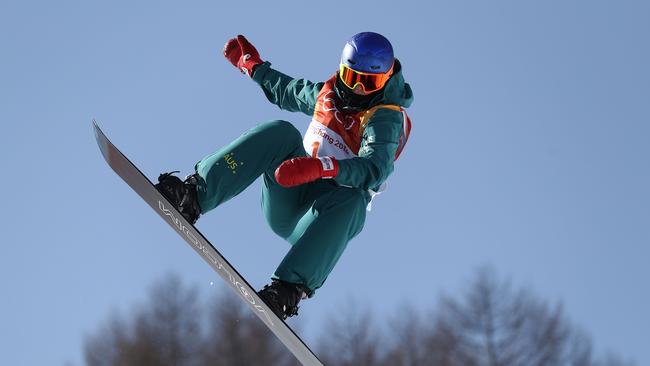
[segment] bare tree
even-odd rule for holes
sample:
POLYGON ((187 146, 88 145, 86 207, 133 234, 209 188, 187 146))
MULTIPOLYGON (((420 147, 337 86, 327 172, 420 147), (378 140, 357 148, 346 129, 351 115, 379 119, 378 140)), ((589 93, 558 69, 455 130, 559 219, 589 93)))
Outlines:
POLYGON ((86 336, 84 347, 85 360, 87 365, 96 366, 106 366, 119 365, 122 351, 126 346, 128 337, 126 327, 121 318, 117 313, 113 313, 110 317, 108 322, 97 331, 95 335, 90 336, 86 336))
POLYGON ((213 304, 210 308, 210 322, 208 326, 208 333, 204 343, 204 350, 203 365, 223 366, 274 365, 298 365, 294 358, 261 321, 237 298, 228 291, 226 294, 214 299, 213 304))
MULTIPOLYGON (((560 304, 551 304, 542 300, 526 289, 514 289, 509 281, 499 279, 492 269, 484 268, 477 272, 460 298, 441 296, 436 307, 423 314, 406 303, 387 322, 379 322, 367 309, 348 303, 334 314, 323 329, 317 347, 319 355, 326 365, 355 366, 621 366, 634 366, 611 352, 601 359, 594 359, 591 339, 582 331, 568 321, 560 304)), ((225 289, 209 305, 207 314, 200 309, 196 289, 184 287, 178 277, 168 276, 154 285, 146 305, 133 310, 129 319, 113 314, 105 326, 86 338, 84 348, 86 363, 91 366, 152 365, 211 365, 220 366, 269 365, 294 366, 299 364, 245 304, 225 289)))
POLYGON ((183 366, 204 365, 226 365, 230 366, 262 364, 267 365, 293 366, 298 364, 295 359, 259 319, 237 298, 225 288, 209 307, 208 316, 200 308, 196 289, 184 287, 178 277, 170 275, 155 284, 145 305, 133 311, 130 317, 125 319, 116 314, 111 316, 107 325, 103 326, 93 335, 86 337, 84 349, 86 364, 90 366, 165 365, 183 366))
POLYGON ((463 299, 459 301, 448 297, 443 297, 438 308, 437 325, 434 332, 431 336, 433 348, 437 350, 439 360, 448 365, 511 366, 577 365, 586 361, 583 351, 575 349, 585 342, 579 333, 575 332, 565 317, 559 304, 551 305, 539 299, 525 289, 513 290, 508 281, 499 281, 493 271, 485 268, 477 273, 463 299))
POLYGON ((378 330, 374 325, 375 324, 371 313, 366 311, 360 311, 356 305, 347 305, 345 313, 335 315, 330 318, 328 330, 322 333, 320 348, 324 363, 330 365, 350 366, 367 365, 377 365, 382 362, 380 348, 380 341, 378 330))
POLYGON ((513 289, 509 281, 499 279, 493 270, 486 267, 476 272, 464 295, 458 299, 443 295, 434 309, 424 315, 404 305, 393 318, 392 326, 381 330, 364 314, 342 314, 342 321, 330 322, 334 325, 324 334, 325 360, 334 365, 449 366, 628 366, 616 356, 609 356, 603 361, 594 361, 591 339, 568 321, 560 304, 551 304, 542 300, 526 289, 513 289), (389 335, 383 339, 377 337, 381 333, 389 335))
POLYGON ((432 351, 428 342, 428 335, 433 332, 433 323, 427 322, 427 318, 421 314, 416 310, 407 304, 401 306, 397 313, 391 319, 388 332, 391 336, 388 339, 387 344, 383 346, 387 351, 381 365, 402 366, 418 365, 423 366, 431 366, 438 365, 431 356, 432 351))
POLYGON ((135 311, 133 318, 126 322, 116 315, 111 318, 108 325, 86 340, 85 351, 86 363, 91 366, 128 365, 200 365, 199 351, 202 338, 198 321, 199 310, 196 289, 186 289, 177 276, 169 275, 153 286, 150 295, 150 301, 142 308, 135 311))

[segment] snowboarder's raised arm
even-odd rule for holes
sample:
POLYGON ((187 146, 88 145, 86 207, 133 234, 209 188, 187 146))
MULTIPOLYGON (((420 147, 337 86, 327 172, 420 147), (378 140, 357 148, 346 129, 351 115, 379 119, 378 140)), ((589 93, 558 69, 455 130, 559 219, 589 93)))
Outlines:
POLYGON ((232 64, 250 77, 261 86, 268 100, 282 109, 293 112, 299 111, 309 115, 313 114, 318 94, 324 83, 314 83, 305 79, 295 79, 271 68, 269 62, 262 61, 256 48, 241 34, 225 43, 223 54, 232 64))
POLYGON ((261 86, 268 100, 282 109, 293 112, 298 111, 302 112, 310 116, 314 113, 315 104, 319 93, 324 84, 323 82, 315 83, 305 79, 295 79, 278 71, 271 68, 269 62, 265 62, 256 66, 252 79, 261 86))

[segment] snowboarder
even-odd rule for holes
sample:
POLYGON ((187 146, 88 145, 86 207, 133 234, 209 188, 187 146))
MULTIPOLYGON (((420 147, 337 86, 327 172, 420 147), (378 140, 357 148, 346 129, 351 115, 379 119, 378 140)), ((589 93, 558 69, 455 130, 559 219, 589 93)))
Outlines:
POLYGON ((393 170, 393 163, 400 154, 409 136, 411 123, 404 109, 413 101, 411 87, 403 80, 401 63, 395 57, 390 42, 379 33, 363 32, 353 36, 344 46, 338 71, 326 81, 316 83, 303 79, 295 79, 273 69, 270 63, 263 61, 255 47, 241 34, 228 41, 223 50, 226 59, 261 86, 268 100, 285 110, 303 112, 313 118, 304 136, 289 122, 277 120, 260 124, 221 149, 199 161, 195 166, 195 172, 183 181, 171 173, 162 173, 156 187, 191 223, 195 223, 198 218, 241 192, 262 175, 262 207, 265 217, 272 230, 291 244, 290 249, 272 276, 272 283, 257 293, 281 319, 296 315, 300 300, 312 296, 323 284, 351 239, 361 232, 372 198, 384 189, 384 183, 393 170))

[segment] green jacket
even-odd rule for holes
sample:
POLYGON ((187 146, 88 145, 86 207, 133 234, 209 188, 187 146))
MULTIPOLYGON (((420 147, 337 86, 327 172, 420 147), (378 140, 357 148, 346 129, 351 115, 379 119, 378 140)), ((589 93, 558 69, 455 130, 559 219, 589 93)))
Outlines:
MULTIPOLYGON (((338 184, 365 189, 371 189, 375 190, 386 180, 393 170, 393 165, 403 127, 404 116, 401 112, 381 108, 371 116, 365 128, 362 138, 361 145, 356 158, 339 160, 339 173, 334 179, 338 184)), ((305 79, 295 79, 271 68, 269 61, 256 66, 252 79, 259 84, 270 102, 287 111, 302 112, 310 116, 313 115, 319 93, 325 82, 319 82, 315 83, 305 79)), ((372 105, 383 104, 391 104, 406 108, 413 102, 413 95, 409 84, 405 83, 401 70, 401 66, 397 60, 394 75, 390 78, 385 87, 384 92, 372 105)))

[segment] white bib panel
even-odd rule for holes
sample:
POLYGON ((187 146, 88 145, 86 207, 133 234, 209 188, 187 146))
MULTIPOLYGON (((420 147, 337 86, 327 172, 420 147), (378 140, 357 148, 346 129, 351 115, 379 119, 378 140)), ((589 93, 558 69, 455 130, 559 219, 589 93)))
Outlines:
POLYGON ((303 138, 303 144, 306 151, 309 154, 313 157, 318 157, 329 156, 341 160, 349 159, 358 156, 345 143, 339 134, 319 122, 315 120, 312 120, 303 138))

